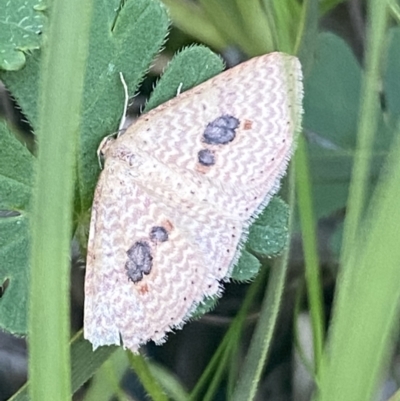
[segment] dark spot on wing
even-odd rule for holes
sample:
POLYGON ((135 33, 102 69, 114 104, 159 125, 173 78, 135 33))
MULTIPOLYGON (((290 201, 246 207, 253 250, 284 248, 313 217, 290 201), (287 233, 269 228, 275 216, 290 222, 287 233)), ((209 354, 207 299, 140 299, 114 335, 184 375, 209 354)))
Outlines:
POLYGON ((228 115, 223 115, 210 122, 207 126, 203 134, 203 138, 205 143, 210 144, 226 144, 230 142, 234 139, 236 134, 235 130, 239 125, 239 120, 235 117, 228 115))
POLYGON ((160 226, 153 226, 150 232, 150 240, 155 243, 159 243, 163 242, 168 241, 168 233, 166 229, 164 227, 160 226))
POLYGON ((125 267, 128 277, 132 282, 136 283, 142 280, 144 274, 149 274, 152 268, 152 257, 150 245, 145 241, 136 241, 132 246, 126 253, 128 258, 125 267))
POLYGON ((215 158, 214 154, 211 150, 207 149, 203 149, 198 152, 198 162, 204 166, 210 166, 215 164, 215 158))

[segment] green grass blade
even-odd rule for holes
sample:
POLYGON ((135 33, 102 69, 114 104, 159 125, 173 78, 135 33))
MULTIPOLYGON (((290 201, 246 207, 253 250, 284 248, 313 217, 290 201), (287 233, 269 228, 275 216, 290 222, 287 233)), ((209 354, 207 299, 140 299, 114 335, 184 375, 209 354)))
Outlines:
POLYGON ((394 321, 398 310, 400 272, 398 268, 400 257, 398 242, 398 227, 400 223, 400 216, 398 207, 400 166, 399 162, 400 146, 395 147, 385 180, 377 188, 367 221, 362 224, 362 219, 365 213, 367 186, 373 142, 378 120, 380 64, 387 20, 386 2, 371 0, 369 4, 369 15, 367 39, 366 69, 362 94, 362 102, 357 147, 350 190, 348 211, 345 225, 339 282, 329 349, 322 371, 318 400, 323 401, 342 399, 358 401, 370 399, 373 395, 390 346, 390 335, 395 325, 394 321))
POLYGON ((398 24, 400 21, 400 7, 396 0, 388 0, 388 5, 390 12, 391 16, 397 21, 398 24))
POLYGON ((128 359, 126 353, 120 346, 103 365, 97 371, 91 382, 88 390, 86 393, 83 401, 108 401, 115 395, 119 400, 123 400, 127 399, 124 394, 121 385, 122 380, 125 373, 129 367, 128 359))
POLYGON ((157 401, 168 401, 168 398, 160 384, 156 380, 151 371, 147 361, 143 355, 135 355, 130 352, 128 354, 129 361, 131 366, 134 370, 145 390, 152 400, 157 401))
POLYGON ((153 362, 154 361, 149 361, 148 365, 151 373, 169 396, 175 401, 189 401, 189 396, 186 390, 175 375, 163 366, 153 362))
POLYGON ((387 20, 387 16, 386 1, 374 0, 369 0, 369 19, 367 35, 367 45, 365 61, 365 76, 361 96, 362 101, 361 106, 360 121, 358 129, 358 141, 355 155, 352 175, 352 179, 349 190, 349 195, 346 218, 344 229, 344 239, 341 257, 341 266, 346 265, 348 256, 352 251, 361 219, 365 209, 367 188, 374 135, 377 127, 378 119, 379 93, 380 65, 385 37, 385 31, 387 20))
POLYGON ((266 281, 263 272, 262 272, 251 285, 248 291, 239 311, 232 322, 222 341, 213 355, 205 370, 203 372, 195 387, 190 394, 190 400, 198 400, 205 391, 211 395, 213 387, 215 389, 220 382, 220 378, 215 375, 216 371, 221 368, 226 369, 227 365, 220 361, 230 362, 228 358, 227 360, 224 355, 232 353, 237 344, 240 339, 244 324, 250 308, 253 303, 255 298, 259 294, 262 284, 266 281))
MULTIPOLYGON (((93 351, 91 343, 84 339, 81 330, 73 338, 70 343, 71 375, 71 383, 72 393, 74 393, 85 383, 91 378, 107 359, 111 357, 114 352, 119 348, 115 346, 100 347, 95 351, 93 351)), ((11 397, 9 401, 27 401, 31 400, 28 389, 29 389, 30 384, 29 380, 20 390, 11 397)))
POLYGON ((312 323, 314 358, 314 369, 316 374, 318 374, 320 361, 321 361, 324 341, 324 320, 322 294, 322 286, 319 271, 319 259, 317 249, 316 223, 314 213, 314 209, 312 201, 311 176, 305 139, 301 136, 299 140, 298 148, 296 154, 296 165, 297 195, 300 220, 305 261, 305 275, 307 286, 308 302, 310 308, 312 323))
POLYGON ((353 254, 350 261, 358 261, 352 266, 346 264, 345 269, 355 269, 351 283, 351 299, 349 295, 346 304, 341 303, 342 309, 336 309, 329 348, 321 375, 319 401, 331 401, 342 400, 363 401, 372 399, 375 393, 393 343, 393 338, 398 338, 394 331, 398 326, 400 288, 398 284, 400 280, 400 248, 398 244, 398 229, 400 225, 400 210, 398 201, 400 196, 400 144, 398 139, 391 156, 391 162, 387 168, 385 174, 374 195, 369 215, 365 223, 365 234, 359 237, 353 247, 353 254))
POLYGON ((69 1, 56 0, 51 3, 50 26, 46 33, 47 45, 45 49, 41 73, 41 93, 39 109, 39 143, 38 162, 32 224, 32 255, 29 333, 29 369, 31 398, 38 401, 55 400, 70 400, 71 394, 69 341, 70 334, 69 315, 69 262, 73 202, 75 153, 80 123, 79 119, 91 13, 91 2, 69 1))

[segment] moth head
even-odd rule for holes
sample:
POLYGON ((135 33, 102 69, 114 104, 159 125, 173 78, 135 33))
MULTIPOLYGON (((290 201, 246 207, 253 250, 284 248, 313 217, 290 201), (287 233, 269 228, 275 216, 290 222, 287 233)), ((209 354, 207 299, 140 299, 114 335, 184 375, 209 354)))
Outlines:
POLYGON ((97 153, 98 157, 105 157, 107 156, 107 152, 112 144, 115 140, 115 138, 112 138, 114 137, 110 135, 103 138, 98 148, 97 153))

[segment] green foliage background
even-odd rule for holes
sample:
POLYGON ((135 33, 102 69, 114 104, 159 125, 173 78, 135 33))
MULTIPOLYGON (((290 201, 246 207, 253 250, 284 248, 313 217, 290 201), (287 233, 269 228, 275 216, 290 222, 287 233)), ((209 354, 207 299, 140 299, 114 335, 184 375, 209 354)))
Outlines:
MULTIPOLYGON (((297 184, 300 229, 303 235, 306 269, 306 283, 313 323, 314 349, 313 374, 318 385, 315 398, 319 400, 341 399, 362 400, 371 398, 390 351, 390 340, 397 318, 399 262, 397 229, 399 221, 398 198, 398 122, 400 107, 400 29, 394 25, 387 29, 388 15, 398 16, 397 2, 372 0, 368 2, 368 35, 365 66, 361 66, 344 40, 333 34, 317 32, 318 19, 341 2, 333 0, 321 1, 274 0, 269 2, 230 0, 224 4, 214 0, 185 1, 164 0, 165 6, 155 0, 93 1, 90 33, 86 38, 88 49, 85 69, 76 71, 84 76, 81 114, 73 116, 80 124, 73 165, 75 193, 70 227, 85 250, 91 202, 99 170, 96 151, 102 138, 117 130, 123 107, 124 95, 118 73, 122 72, 128 85, 130 97, 134 95, 157 54, 165 43, 170 21, 186 33, 219 51, 234 45, 249 56, 280 50, 299 55, 304 69, 304 111, 303 132, 296 161, 296 176, 290 172, 286 192, 289 206, 276 196, 251 228, 248 241, 233 274, 233 279, 245 282, 255 278, 261 267, 269 265, 268 257, 279 255, 271 270, 258 325, 244 365, 236 375, 229 376, 229 400, 253 399, 270 345, 283 290, 287 264, 287 242, 290 229, 289 211, 294 210, 294 188, 297 184), (349 216, 336 235, 344 241, 342 252, 336 249, 341 265, 333 323, 325 340, 315 228, 315 221, 346 207, 349 216), (349 341, 346 324, 353 321, 352 336, 349 341), (379 104, 379 96, 385 99, 385 108, 379 104)), ((31 262, 31 238, 38 233, 30 223, 33 217, 32 195, 37 191, 34 173, 39 162, 12 133, 13 128, 0 122, 0 284, 9 281, 0 302, 0 328, 18 335, 30 334, 28 324, 30 297, 44 296, 30 291, 31 262)), ((0 69, 0 77, 29 121, 41 145, 40 108, 42 53, 39 32, 48 21, 49 8, 34 1, 24 1, 24 8, 2 0, 6 17, 0 23, 0 69)), ((170 399, 212 399, 236 348, 251 300, 260 290, 262 275, 255 282, 223 342, 190 396, 168 372, 138 356, 130 356, 129 364, 134 367, 150 396, 155 400, 170 399)), ((146 106, 146 111, 173 97, 181 81, 184 91, 221 72, 223 65, 220 58, 204 46, 190 46, 177 53, 158 82, 146 106)), ((71 342, 72 390, 78 389, 109 358, 120 367, 129 363, 111 347, 95 351, 78 335, 71 342)), ((53 170, 55 179, 64 173, 61 165, 46 166, 53 170)), ((208 299, 197 314, 205 313, 216 301, 208 299)), ((14 400, 28 399, 26 388, 15 395, 14 400)), ((88 397, 99 397, 95 385, 88 397)), ((40 316, 41 310, 30 309, 30 314, 40 316)), ((45 292, 50 303, 54 289, 45 292)), ((49 249, 57 238, 48 238, 49 249)), ((34 379, 30 386, 41 386, 34 379)), ((31 369, 35 369, 35 360, 31 360, 31 369)))

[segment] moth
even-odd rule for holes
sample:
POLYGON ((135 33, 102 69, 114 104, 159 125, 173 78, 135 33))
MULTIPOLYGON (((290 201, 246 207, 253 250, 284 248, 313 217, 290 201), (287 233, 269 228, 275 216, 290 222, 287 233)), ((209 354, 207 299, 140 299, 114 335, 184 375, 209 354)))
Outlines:
POLYGON ((277 52, 255 58, 232 68, 143 115, 118 138, 106 141, 102 149, 105 161, 96 189, 92 209, 88 247, 85 286, 84 335, 95 347, 117 343, 137 353, 140 346, 151 340, 158 344, 165 341, 167 333, 182 327, 187 319, 205 297, 218 296, 222 293, 222 283, 228 281, 253 220, 266 206, 278 187, 294 149, 295 136, 301 125, 303 87, 301 67, 297 58, 277 52))

